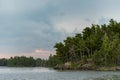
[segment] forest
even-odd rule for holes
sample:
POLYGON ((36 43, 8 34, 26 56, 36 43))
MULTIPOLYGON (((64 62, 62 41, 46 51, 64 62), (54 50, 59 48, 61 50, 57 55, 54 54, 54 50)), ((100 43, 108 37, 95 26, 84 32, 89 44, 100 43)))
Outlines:
POLYGON ((100 25, 92 24, 91 27, 86 27, 81 33, 77 33, 76 35, 71 37, 67 37, 63 42, 59 42, 55 44, 54 48, 56 48, 56 53, 55 57, 59 62, 59 64, 64 64, 68 61, 70 66, 72 62, 72 66, 81 67, 85 65, 89 64, 89 66, 100 66, 98 67, 107 66, 120 66, 120 22, 114 21, 116 20, 111 19, 108 24, 104 24, 100 25))
POLYGON ((52 58, 50 59, 49 57, 49 60, 39 58, 35 59, 33 57, 19 56, 14 56, 16 57, 12 57, 8 59, 4 58, 0 59, 0 66, 4 66, 13 67, 50 67, 55 66, 56 63, 53 62, 52 58))
POLYGON ((39 59, 33 59, 33 57, 24 57, 26 56, 18 57, 12 57, 9 59, 0 59, 0 65, 3 66, 39 66, 54 67, 63 65, 66 63, 68 63, 74 67, 80 67, 84 65, 85 64, 89 64, 92 66, 120 66, 120 22, 114 21, 116 20, 111 19, 108 24, 96 25, 98 24, 93 24, 89 27, 87 27, 80 33, 75 34, 75 36, 68 36, 63 42, 59 42, 55 44, 54 48, 56 49, 56 55, 51 55, 50 54, 49 59, 46 60, 38 58, 39 59))

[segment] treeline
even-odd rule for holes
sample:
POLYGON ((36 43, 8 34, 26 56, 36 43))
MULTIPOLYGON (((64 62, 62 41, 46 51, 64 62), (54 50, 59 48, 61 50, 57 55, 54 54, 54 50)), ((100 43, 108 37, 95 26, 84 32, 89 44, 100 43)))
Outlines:
POLYGON ((34 61, 33 57, 27 57, 23 56, 19 57, 17 56, 15 57, 10 57, 12 58, 8 59, 7 66, 13 66, 17 67, 18 66, 22 67, 26 66, 33 67, 37 64, 35 64, 35 59, 34 61))
POLYGON ((15 67, 40 67, 38 66, 43 67, 51 67, 56 65, 58 63, 55 63, 55 61, 52 55, 51 54, 48 60, 47 60, 39 58, 35 59, 32 57, 21 56, 19 57, 20 56, 11 57, 10 59, 6 59, 4 58, 0 59, 0 66, 4 66, 15 67))
POLYGON ((84 61, 86 64, 89 61, 91 61, 94 65, 99 66, 120 66, 120 22, 114 21, 112 18, 109 22, 109 24, 97 25, 91 25, 91 27, 87 27, 81 32, 83 33, 79 33, 72 37, 68 37, 62 42, 56 43, 54 47, 56 48, 56 53, 55 58, 56 58, 58 62, 58 64, 62 64, 67 62, 71 62, 75 63, 84 61))
POLYGON ((8 60, 4 58, 3 58, 1 59, 0 60, 0 66, 7 66, 7 62, 8 60))
POLYGON ((46 59, 39 59, 41 58, 36 59, 36 66, 48 67, 52 67, 56 66, 59 62, 59 61, 56 57, 56 55, 50 55, 48 59, 44 60, 46 59))

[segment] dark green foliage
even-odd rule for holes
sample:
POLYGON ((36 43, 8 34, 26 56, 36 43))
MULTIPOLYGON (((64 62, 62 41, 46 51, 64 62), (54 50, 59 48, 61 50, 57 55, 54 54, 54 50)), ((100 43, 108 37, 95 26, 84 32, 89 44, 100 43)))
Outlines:
POLYGON ((21 56, 21 57, 18 56, 12 57, 9 59, 4 59, 6 58, 0 59, 0 66, 4 66, 17 67, 52 67, 60 63, 61 63, 57 57, 55 56, 57 55, 51 55, 50 54, 49 59, 46 60, 44 59, 39 58, 35 59, 32 57, 21 56))
POLYGON ((49 61, 44 59, 38 58, 36 60, 36 67, 47 67, 48 65, 47 61, 49 61))
POLYGON ((36 66, 39 67, 39 66, 42 67, 53 67, 57 65, 57 64, 61 64, 61 63, 57 56, 55 55, 51 55, 50 54, 49 59, 45 60, 46 59, 39 59, 41 58, 36 59, 36 66))
POLYGON ((105 66, 119 66, 120 64, 120 23, 115 21, 112 18, 107 26, 106 24, 103 25, 93 25, 90 27, 86 27, 83 31, 82 33, 77 34, 73 37, 67 37, 66 40, 65 39, 63 43, 56 43, 55 47, 56 49, 56 57, 61 63, 70 62, 74 62, 83 60, 85 58, 87 62, 87 59, 92 59, 94 65, 105 66))
POLYGON ((12 56, 9 60, 8 58, 8 65, 6 66, 19 67, 34 67, 36 64, 34 59, 32 58, 34 57, 27 57, 23 56, 19 57, 17 56, 13 58, 12 56))
POLYGON ((1 59, 0 60, 0 66, 7 66, 7 59, 3 58, 1 59))
POLYGON ((37 59, 36 60, 36 66, 45 66, 43 64, 43 60, 39 58, 37 59))
POLYGON ((49 67, 53 67, 57 65, 57 64, 61 64, 61 63, 59 59, 58 60, 56 55, 51 56, 53 55, 50 55, 48 61, 47 59, 47 64, 45 64, 49 67))

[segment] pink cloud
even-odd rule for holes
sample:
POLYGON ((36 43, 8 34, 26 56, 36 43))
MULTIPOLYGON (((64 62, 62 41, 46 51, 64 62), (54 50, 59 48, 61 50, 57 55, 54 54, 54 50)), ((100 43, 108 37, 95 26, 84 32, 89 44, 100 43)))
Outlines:
POLYGON ((41 49, 36 49, 35 52, 36 54, 37 52, 36 56, 40 56, 44 58, 48 58, 50 55, 50 54, 54 55, 56 53, 54 51, 50 51, 41 49))
POLYGON ((55 53, 55 51, 50 51, 41 49, 37 49, 33 52, 29 53, 16 53, 18 54, 10 53, 0 53, 0 58, 8 58, 16 56, 27 56, 27 57, 31 56, 35 58, 37 58, 48 59, 51 53, 53 56, 55 53))
POLYGON ((37 49, 36 48, 35 53, 54 53, 51 51, 41 49, 37 49))
POLYGON ((10 56, 11 55, 7 54, 0 53, 0 58, 10 58, 10 56))

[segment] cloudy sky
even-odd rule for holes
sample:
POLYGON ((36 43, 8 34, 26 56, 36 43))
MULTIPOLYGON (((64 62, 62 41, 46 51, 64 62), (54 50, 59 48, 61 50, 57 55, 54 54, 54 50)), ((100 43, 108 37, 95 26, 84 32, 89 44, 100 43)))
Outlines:
POLYGON ((67 36, 71 36, 78 32, 81 32, 86 26, 90 26, 92 24, 101 24, 108 23, 109 19, 113 18, 114 19, 118 21, 120 21, 120 0, 0 0, 0 57, 20 56, 24 55, 26 56, 30 56, 43 58, 47 58, 49 54, 53 54, 55 53, 55 49, 53 47, 56 42, 59 42, 63 40, 67 36))

